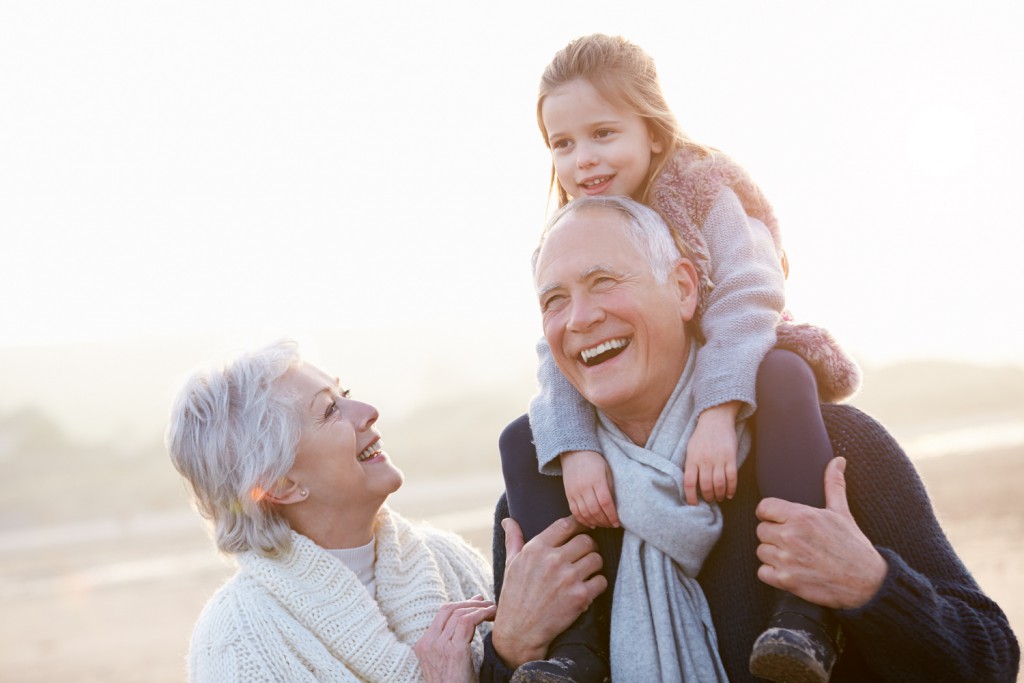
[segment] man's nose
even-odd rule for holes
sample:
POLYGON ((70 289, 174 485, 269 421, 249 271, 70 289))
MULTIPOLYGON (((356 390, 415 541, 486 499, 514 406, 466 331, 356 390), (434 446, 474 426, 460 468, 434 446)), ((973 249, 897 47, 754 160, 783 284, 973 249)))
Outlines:
POLYGON ((584 295, 574 297, 571 305, 568 326, 570 331, 579 332, 585 331, 595 324, 601 322, 604 318, 604 311, 591 296, 584 295))

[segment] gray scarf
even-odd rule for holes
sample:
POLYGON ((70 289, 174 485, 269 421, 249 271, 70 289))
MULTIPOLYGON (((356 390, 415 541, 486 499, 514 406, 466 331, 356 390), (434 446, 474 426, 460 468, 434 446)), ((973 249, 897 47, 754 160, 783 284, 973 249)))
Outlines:
MULTIPOLYGON (((728 680, 718 653, 717 639, 707 602, 696 579, 704 560, 721 534, 722 518, 718 505, 702 502, 696 506, 686 505, 683 487, 683 469, 687 444, 697 422, 692 378, 696 352, 694 344, 682 375, 644 447, 637 446, 599 410, 598 438, 614 477, 617 506, 624 533, 621 557, 614 590, 611 631, 612 678, 615 682, 669 680, 701 683, 728 680)), ((738 465, 742 463, 750 449, 750 436, 742 422, 736 427, 739 440, 738 465)))

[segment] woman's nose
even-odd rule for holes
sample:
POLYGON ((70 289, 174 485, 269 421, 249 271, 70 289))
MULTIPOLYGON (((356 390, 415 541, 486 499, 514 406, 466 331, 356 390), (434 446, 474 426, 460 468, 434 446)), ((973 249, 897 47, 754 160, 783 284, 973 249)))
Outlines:
POLYGON ((358 405, 355 412, 356 420, 356 426, 359 431, 364 431, 373 426, 379 417, 379 413, 375 407, 369 404, 357 401, 353 401, 358 405))

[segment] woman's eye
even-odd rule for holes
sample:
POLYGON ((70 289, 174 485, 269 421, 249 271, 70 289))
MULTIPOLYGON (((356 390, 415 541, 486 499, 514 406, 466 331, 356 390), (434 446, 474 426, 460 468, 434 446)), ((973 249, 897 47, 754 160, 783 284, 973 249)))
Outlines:
POLYGON ((330 418, 334 414, 338 411, 337 400, 332 400, 326 408, 324 415, 324 419, 330 418))

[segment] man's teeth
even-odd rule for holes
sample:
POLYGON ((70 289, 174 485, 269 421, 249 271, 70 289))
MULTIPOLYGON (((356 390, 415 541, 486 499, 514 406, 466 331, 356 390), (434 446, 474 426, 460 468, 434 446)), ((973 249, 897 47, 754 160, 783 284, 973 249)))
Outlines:
POLYGON ((357 456, 357 460, 361 462, 368 459, 382 450, 382 445, 380 439, 378 439, 365 449, 357 456))
POLYGON ((582 351, 580 355, 585 364, 597 356, 611 350, 624 348, 628 343, 628 339, 614 339, 602 343, 595 347, 582 351))

